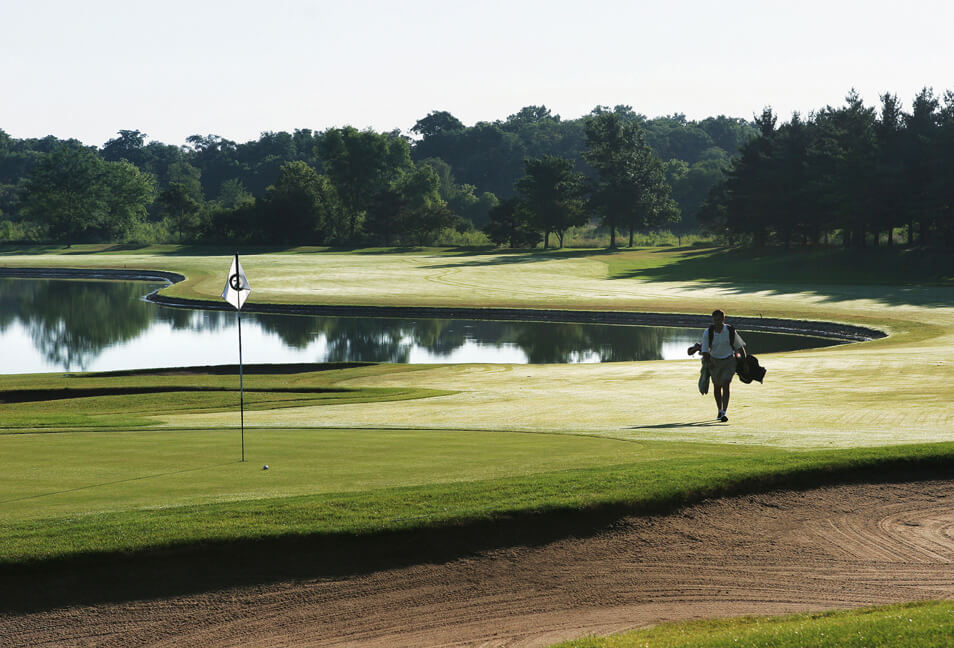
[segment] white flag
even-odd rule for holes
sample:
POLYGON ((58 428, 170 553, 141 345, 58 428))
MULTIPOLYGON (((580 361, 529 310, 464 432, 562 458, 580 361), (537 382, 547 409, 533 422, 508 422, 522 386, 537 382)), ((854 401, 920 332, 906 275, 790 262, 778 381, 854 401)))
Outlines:
POLYGON ((226 285, 222 295, 223 299, 232 305, 237 309, 241 309, 249 295, 251 291, 249 282, 246 277, 236 254, 233 260, 230 268, 226 285))

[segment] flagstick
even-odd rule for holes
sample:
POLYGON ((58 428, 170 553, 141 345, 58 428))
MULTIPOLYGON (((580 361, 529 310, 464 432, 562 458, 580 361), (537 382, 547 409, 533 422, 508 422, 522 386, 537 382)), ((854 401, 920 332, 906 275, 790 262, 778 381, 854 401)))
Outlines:
POLYGON ((241 317, 240 312, 246 298, 251 291, 240 264, 238 253, 236 253, 222 297, 236 308, 239 348, 240 394, 241 435, 242 453, 242 462, 245 462, 244 433, 244 367, 242 353, 241 317))
POLYGON ((241 323, 240 310, 237 310, 238 333, 239 347, 240 371, 240 405, 241 427, 242 462, 245 462, 244 437, 244 395, 242 350, 241 323))

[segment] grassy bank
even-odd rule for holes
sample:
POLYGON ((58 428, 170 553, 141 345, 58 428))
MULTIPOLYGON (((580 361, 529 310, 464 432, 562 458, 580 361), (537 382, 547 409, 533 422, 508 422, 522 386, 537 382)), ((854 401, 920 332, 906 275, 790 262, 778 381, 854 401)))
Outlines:
POLYGON ((558 644, 559 648, 760 648, 766 647, 781 648, 809 646, 820 648, 868 648, 910 646, 922 648, 942 648, 954 645, 951 629, 954 624, 954 602, 925 602, 839 612, 794 615, 782 617, 747 617, 734 619, 665 624, 649 629, 606 638, 590 638, 558 644))

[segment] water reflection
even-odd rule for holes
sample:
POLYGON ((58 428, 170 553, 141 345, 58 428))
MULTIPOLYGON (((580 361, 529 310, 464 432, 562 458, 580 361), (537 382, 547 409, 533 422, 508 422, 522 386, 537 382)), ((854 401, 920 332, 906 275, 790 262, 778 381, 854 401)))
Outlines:
POLYGON ((106 348, 137 337, 151 325, 154 316, 148 305, 140 300, 143 293, 142 285, 127 283, 83 282, 59 280, 29 280, 5 279, 0 282, 0 331, 5 331, 15 320, 28 327, 34 347, 53 364, 68 369, 76 367, 83 368, 106 348))
MULTIPOLYGON (((562 323, 477 321, 463 320, 418 320, 374 318, 279 316, 256 315, 255 320, 263 330, 275 333, 289 347, 305 349, 319 336, 324 338, 326 347, 323 361, 359 361, 409 363, 414 351, 423 351, 434 361, 443 361, 469 344, 518 349, 524 357, 523 362, 539 364, 663 359, 662 346, 663 341, 684 340, 695 334, 679 329, 562 323)), ((482 358, 476 357, 471 361, 480 362, 482 358)))
MULTIPOLYGON (((245 362, 256 363, 362 361, 402 363, 439 362, 483 362, 540 363, 599 362, 686 358, 685 348, 701 337, 696 329, 560 323, 265 315, 247 313, 242 316, 245 362)), ((142 296, 159 285, 140 282, 4 279, 0 279, 0 343, 5 348, 0 373, 15 373, 66 370, 96 370, 234 363, 238 359, 235 311, 197 311, 162 307, 143 301, 142 296)), ((816 338, 745 332, 750 347, 761 353, 833 344, 816 338)))

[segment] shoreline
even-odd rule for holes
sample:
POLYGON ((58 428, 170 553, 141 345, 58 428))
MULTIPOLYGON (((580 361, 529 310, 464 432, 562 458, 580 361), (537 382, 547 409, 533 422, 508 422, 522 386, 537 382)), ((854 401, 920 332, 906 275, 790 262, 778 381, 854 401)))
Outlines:
MULTIPOLYGON (((243 312, 293 315, 483 320, 488 321, 533 321, 544 322, 704 328, 710 323, 710 317, 705 315, 654 313, 627 311, 598 311, 463 307, 409 307, 387 306, 266 304, 246 302, 243 312)), ((732 317, 732 324, 742 330, 801 335, 856 342, 885 338, 887 334, 876 329, 833 322, 747 317, 732 317)), ((162 281, 171 285, 186 280, 184 275, 168 271, 58 268, 0 268, 0 278, 124 280, 131 281, 162 281)), ((162 296, 158 289, 145 296, 146 300, 163 306, 204 310, 233 310, 226 302, 162 296)))

